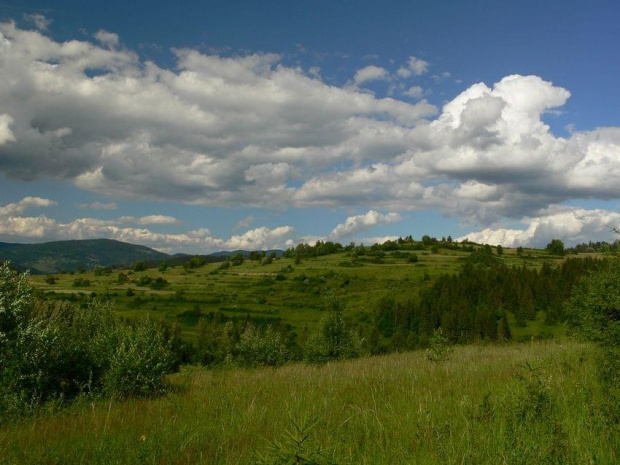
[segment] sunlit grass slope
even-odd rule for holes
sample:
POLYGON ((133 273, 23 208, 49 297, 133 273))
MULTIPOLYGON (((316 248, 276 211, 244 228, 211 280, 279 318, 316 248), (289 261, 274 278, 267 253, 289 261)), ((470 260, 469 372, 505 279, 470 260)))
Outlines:
POLYGON ((110 402, 88 405, 77 405, 53 415, 45 415, 4 426, 0 431, 0 463, 161 463, 248 464, 275 457, 274 442, 280 443, 280 452, 324 458, 327 463, 443 464, 458 463, 523 463, 619 463, 619 430, 606 424, 602 416, 591 347, 571 342, 537 342, 525 344, 457 347, 448 361, 432 363, 422 351, 329 364, 317 367, 298 364, 275 369, 209 371, 190 368, 172 377, 173 393, 157 399, 110 402), (308 438, 299 448, 293 441, 307 434, 308 438), (306 431, 303 427, 316 423, 306 431))

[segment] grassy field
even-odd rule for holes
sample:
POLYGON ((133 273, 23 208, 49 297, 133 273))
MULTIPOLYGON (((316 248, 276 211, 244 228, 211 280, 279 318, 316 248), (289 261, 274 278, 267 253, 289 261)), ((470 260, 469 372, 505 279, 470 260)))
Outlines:
POLYGON ((79 404, 54 414, 50 413, 6 425, 0 431, 0 462, 7 464, 42 463, 147 463, 259 464, 261 455, 267 463, 296 463, 275 460, 279 453, 319 458, 325 463, 448 464, 475 463, 555 464, 618 463, 620 459, 620 437, 616 426, 609 426, 600 412, 601 399, 595 373, 592 347, 568 341, 458 347, 448 361, 431 363, 421 351, 335 363, 319 367, 297 364, 275 369, 235 370, 206 370, 191 367, 171 377, 172 392, 162 398, 79 404))
MULTIPOLYGON (((46 284, 46 276, 33 276, 32 281, 37 288, 51 298, 85 299, 92 295, 109 296, 114 300, 120 314, 127 317, 148 313, 171 323, 178 322, 186 339, 193 341, 198 318, 210 312, 221 312, 229 317, 245 318, 247 315, 273 323, 281 322, 291 325, 299 334, 306 326, 311 331, 319 319, 325 293, 330 291, 339 299, 344 308, 344 314, 351 322, 364 321, 376 310, 378 301, 389 295, 398 301, 417 298, 421 287, 431 285, 437 276, 458 271, 469 253, 462 250, 439 249, 437 254, 428 250, 406 252, 401 256, 388 253, 382 264, 361 261, 355 267, 350 256, 346 252, 302 260, 298 265, 293 259, 280 258, 264 266, 255 261, 246 260, 242 265, 218 271, 220 263, 213 263, 189 271, 180 266, 169 268, 163 272, 154 269, 138 272, 124 271, 133 282, 118 284, 118 270, 107 276, 96 276, 91 272, 77 275, 61 274, 55 284, 46 284), (146 286, 137 286, 136 282, 143 276, 162 277, 170 283, 163 290, 153 290, 146 286), (75 278, 87 279, 91 285, 84 287, 74 287, 75 278), (411 263, 408 258, 414 253, 419 257, 419 262, 411 263), (136 293, 132 296, 126 295, 129 288, 136 293)), ((515 249, 505 249, 501 259, 505 264, 538 268, 545 262, 557 263, 563 260, 551 257, 544 250, 526 249, 523 257, 518 257, 515 249)), ((558 330, 543 327, 533 321, 528 328, 517 328, 514 335, 518 338, 558 330)))

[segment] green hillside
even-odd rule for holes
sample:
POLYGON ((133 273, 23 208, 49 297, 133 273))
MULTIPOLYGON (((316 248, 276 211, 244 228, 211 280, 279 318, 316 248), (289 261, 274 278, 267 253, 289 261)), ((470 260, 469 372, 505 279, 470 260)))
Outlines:
MULTIPOLYGON (((33 277, 34 285, 49 299, 69 299, 83 302, 94 296, 113 300, 120 314, 127 317, 148 314, 180 327, 183 339, 195 342, 200 331, 199 322, 251 321, 259 325, 272 324, 299 342, 312 330, 324 313, 326 296, 332 296, 338 301, 347 322, 367 332, 377 325, 381 331, 381 340, 391 339, 394 331, 378 320, 377 311, 387 302, 418 304, 421 291, 432 289, 440 276, 458 274, 468 260, 475 258, 474 247, 456 247, 446 244, 419 250, 396 250, 361 256, 352 250, 301 259, 281 257, 267 263, 263 260, 246 260, 238 266, 223 263, 205 263, 193 268, 187 265, 153 268, 142 271, 122 270, 97 275, 93 272, 77 275, 56 275, 53 283, 46 277, 33 277)), ((503 249, 501 256, 492 251, 493 260, 505 266, 537 271, 546 266, 556 268, 566 258, 550 256, 546 251, 531 249, 519 252, 515 249, 503 249)), ((549 324, 544 311, 538 311, 517 325, 515 314, 508 312, 513 338, 517 340, 535 336, 547 337, 563 331, 563 325, 549 324)), ((410 347, 423 346, 425 342, 417 340, 410 347)))

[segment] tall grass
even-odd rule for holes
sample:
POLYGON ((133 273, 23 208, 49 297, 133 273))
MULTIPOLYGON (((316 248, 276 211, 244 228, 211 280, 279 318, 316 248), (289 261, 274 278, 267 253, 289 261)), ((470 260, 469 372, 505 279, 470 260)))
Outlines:
POLYGON ((303 446, 326 463, 493 463, 619 463, 620 442, 617 428, 602 415, 592 346, 575 343, 538 342, 525 344, 458 347, 446 362, 429 362, 423 351, 333 363, 322 366, 291 365, 278 368, 210 371, 189 368, 171 377, 173 392, 164 397, 148 400, 134 400, 76 405, 55 415, 47 414, 4 426, 0 431, 0 463, 194 463, 217 464, 257 463, 260 456, 269 459, 278 442, 280 451, 294 450, 295 426, 313 424, 303 446))

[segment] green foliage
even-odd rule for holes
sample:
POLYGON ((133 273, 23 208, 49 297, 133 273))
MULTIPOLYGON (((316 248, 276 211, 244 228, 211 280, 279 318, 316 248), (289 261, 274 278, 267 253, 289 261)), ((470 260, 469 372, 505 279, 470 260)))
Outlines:
POLYGON ((269 446, 266 454, 257 454, 254 463, 261 465, 275 465, 294 464, 317 465, 326 465, 334 463, 328 460, 324 454, 321 447, 312 443, 311 436, 311 431, 318 423, 318 419, 310 419, 297 422, 293 418, 289 419, 294 427, 284 432, 282 441, 273 441, 269 446))
POLYGON ((237 355, 235 359, 240 365, 252 367, 261 366, 279 366, 285 364, 289 358, 288 352, 280 334, 274 330, 270 325, 263 331, 250 324, 241 335, 239 341, 236 346, 236 351, 237 355))
POLYGON ((150 288, 156 290, 160 290, 166 288, 169 284, 167 280, 160 276, 160 277, 153 279, 149 285, 150 288))
POLYGON ((112 271, 111 267, 107 266, 100 266, 98 265, 93 268, 93 272, 94 276, 106 276, 110 275, 112 271))
POLYGON ((90 286, 90 280, 85 278, 80 277, 76 277, 78 278, 75 278, 72 285, 74 286, 72 287, 86 287, 90 286))
POLYGON ((326 315, 319 321, 317 329, 314 333, 310 335, 306 344, 305 349, 304 358, 307 363, 324 363, 334 360, 349 359, 358 357, 364 354, 363 342, 358 333, 347 326, 337 305, 337 301, 331 303, 326 315))
POLYGON ((109 365, 103 378, 103 385, 105 393, 116 397, 126 397, 130 396, 143 397, 164 391, 164 375, 172 371, 174 363, 174 355, 171 350, 170 342, 166 340, 161 326, 150 318, 146 318, 132 325, 119 325, 113 338, 117 341, 114 348, 108 347, 109 353, 109 365))
POLYGON ((184 269, 187 270, 198 268, 204 266, 207 262, 205 257, 198 255, 196 255, 182 265, 184 269))
POLYGON ((598 372, 605 395, 605 410, 614 423, 620 424, 620 261, 617 257, 607 260, 604 266, 596 272, 581 280, 574 290, 573 295, 568 304, 569 322, 578 334, 586 340, 592 341, 599 346, 598 360, 598 372))
MULTIPOLYGON (((0 263, 0 358, 4 355, 8 343, 16 339, 20 330, 26 323, 33 304, 32 293, 32 289, 28 279, 28 273, 21 274, 11 270, 8 262, 0 263)), ((5 365, 0 362, 0 367, 5 365)))
POLYGON ((134 272, 138 272, 145 271, 147 268, 147 266, 145 262, 143 261, 139 261, 134 264, 133 269, 134 272))
POLYGON ((0 268, 0 374, 0 411, 17 414, 27 412, 48 401, 64 402, 77 396, 90 394, 145 395, 161 390, 164 374, 170 372, 173 355, 160 327, 150 320, 140 321, 129 327, 115 319, 110 304, 102 302, 92 302, 88 305, 76 307, 66 302, 35 302, 26 275, 11 271, 5 263, 0 268))
POLYGON ((427 359, 433 362, 440 362, 448 360, 453 351, 453 348, 448 338, 446 338, 441 327, 434 331, 429 340, 429 347, 426 351, 426 355, 427 359))
POLYGON ((230 263, 234 266, 239 266, 243 264, 245 260, 245 257, 240 253, 235 254, 230 260, 230 263))
POLYGON ((564 243, 559 239, 553 239, 548 245, 547 243, 546 249, 550 254, 555 255, 561 256, 565 254, 564 243))
POLYGON ((620 347, 620 259, 609 260, 597 272, 583 278, 573 291, 573 295, 568 304, 570 323, 585 339, 593 341, 604 347, 611 348, 620 347))

